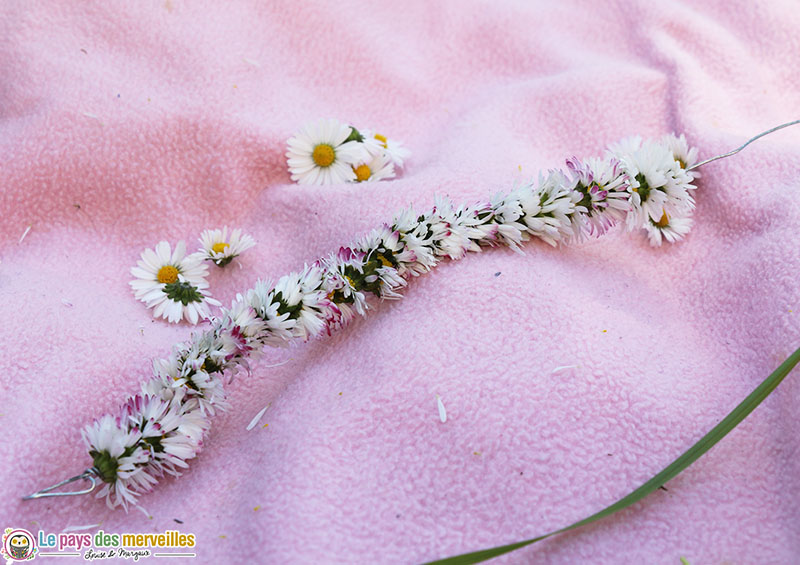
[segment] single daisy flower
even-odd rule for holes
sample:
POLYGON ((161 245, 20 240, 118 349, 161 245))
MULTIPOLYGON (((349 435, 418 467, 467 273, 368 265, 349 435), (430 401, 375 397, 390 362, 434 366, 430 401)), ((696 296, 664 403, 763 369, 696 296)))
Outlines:
POLYGON ((245 300, 254 310, 256 314, 265 324, 265 329, 258 338, 263 345, 278 347, 287 346, 294 334, 294 329, 296 325, 296 320, 290 316, 291 312, 283 306, 272 291, 274 286, 271 282, 259 279, 253 288, 249 289, 245 296, 245 300))
POLYGON ((693 201, 685 186, 675 182, 674 172, 678 164, 673 155, 672 150, 663 144, 649 140, 643 142, 637 137, 624 140, 613 146, 611 150, 619 159, 628 178, 628 183, 630 210, 626 217, 626 221, 629 231, 646 226, 649 220, 657 223, 665 212, 670 215, 680 214, 693 206, 693 201))
POLYGON ((347 247, 341 247, 339 252, 321 260, 316 263, 324 271, 323 288, 327 294, 329 306, 325 322, 328 333, 333 329, 346 325, 355 317, 356 313, 365 316, 368 308, 364 292, 357 287, 356 279, 363 275, 366 253, 347 247))
POLYGON ((82 435, 93 461, 92 471, 105 483, 97 494, 97 498, 106 497, 107 505, 111 508, 121 505, 127 510, 128 504, 135 505, 138 494, 149 491, 157 481, 146 469, 150 456, 149 452, 143 449, 139 443, 142 437, 140 430, 131 430, 126 422, 122 422, 109 414, 83 428, 82 435))
POLYGON ((540 174, 538 183, 522 187, 505 196, 494 208, 495 215, 501 222, 498 233, 507 244, 519 251, 516 230, 521 231, 521 240, 526 241, 533 234, 554 247, 559 242, 574 235, 572 217, 578 212, 585 212, 586 208, 580 206, 581 195, 572 188, 573 183, 561 171, 553 170, 545 174, 540 174), (519 224, 524 224, 520 229, 519 224))
POLYGON ((179 242, 173 252, 166 241, 162 241, 153 249, 144 249, 137 267, 131 268, 131 274, 137 278, 130 283, 136 298, 145 303, 148 308, 154 308, 154 317, 162 317, 172 323, 178 323, 183 317, 194 325, 201 319, 209 317, 208 304, 220 306, 219 302, 210 297, 207 292, 208 284, 205 279, 207 272, 207 266, 203 264, 203 258, 196 254, 185 256, 185 243, 179 242))
POLYGON ((141 434, 140 445, 151 454, 147 465, 161 477, 165 472, 175 476, 181 475, 178 469, 188 467, 186 461, 195 457, 201 446, 198 436, 202 437, 203 430, 195 425, 193 412, 186 413, 181 401, 182 394, 167 401, 158 395, 137 395, 129 398, 122 408, 122 419, 127 422, 131 430, 141 434))
POLYGON ((335 184, 356 180, 356 175, 351 166, 366 159, 366 152, 363 146, 358 140, 362 136, 353 128, 334 119, 328 119, 304 126, 298 134, 288 140, 287 161, 292 180, 302 184, 335 184))
POLYGON ((288 313, 290 318, 296 321, 293 331, 294 336, 306 340, 321 333, 325 328, 323 312, 326 311, 330 302, 325 291, 322 287, 322 269, 317 266, 306 267, 302 272, 295 272, 280 278, 271 293, 273 301, 279 304, 278 311, 288 313))
MULTIPOLYGON (((209 414, 214 415, 216 410, 224 411, 228 409, 229 405, 226 398, 221 370, 225 367, 224 355, 220 338, 212 332, 206 332, 190 343, 183 344, 184 349, 178 352, 178 369, 176 373, 170 373, 165 376, 173 388, 179 388, 184 387, 190 395, 196 399, 202 414, 209 414)), ((165 365, 164 368, 173 369, 174 365, 165 365)))
POLYGON ((692 218, 686 217, 669 216, 665 211, 662 216, 656 223, 650 218, 644 227, 647 233, 650 245, 656 247, 661 245, 663 239, 670 243, 675 243, 681 240, 690 230, 693 224, 692 218))
POLYGON ((259 357, 262 348, 258 338, 266 329, 266 324, 257 314, 256 310, 243 295, 237 294, 227 314, 213 322, 213 326, 222 343, 222 350, 225 354, 226 368, 230 367, 231 376, 236 373, 240 364, 249 371, 248 357, 255 360, 259 357))
POLYGON ((618 222, 624 219, 629 209, 629 194, 627 185, 628 177, 623 173, 620 161, 616 158, 604 159, 591 158, 582 161, 575 157, 566 161, 568 169, 572 172, 575 189, 582 197, 576 206, 581 208, 580 213, 572 214, 571 219, 577 240, 581 241, 590 235, 600 236, 618 222))
POLYGON ((384 150, 383 152, 396 167, 402 168, 405 160, 411 156, 411 152, 403 146, 402 142, 388 138, 381 134, 373 132, 369 130, 364 130, 363 133, 365 139, 364 142, 371 154, 376 154, 375 148, 384 150))
POLYGON ((233 259, 246 250, 254 246, 255 242, 251 236, 242 233, 242 229, 236 229, 231 232, 230 238, 228 238, 228 229, 226 225, 222 230, 218 229, 203 231, 199 239, 202 246, 199 250, 204 259, 213 261, 219 267, 223 267, 230 263, 233 259))
MULTIPOLYGON (((698 159, 698 149, 693 147, 691 149, 683 133, 679 137, 672 134, 667 134, 662 139, 662 143, 668 147, 672 153, 674 158, 678 163, 681 169, 687 169, 695 165, 698 159)), ((691 173, 695 179, 700 177, 700 173, 692 171, 691 173)))
POLYGON ((381 153, 376 155, 362 163, 353 166, 353 171, 356 177, 356 182, 373 182, 395 177, 394 164, 385 154, 381 153))

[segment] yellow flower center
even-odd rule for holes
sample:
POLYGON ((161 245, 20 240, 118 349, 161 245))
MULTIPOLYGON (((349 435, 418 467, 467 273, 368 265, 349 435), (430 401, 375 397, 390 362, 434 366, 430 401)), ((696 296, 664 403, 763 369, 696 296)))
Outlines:
POLYGON ((387 148, 387 138, 381 134, 376 133, 374 136, 375 139, 379 140, 382 144, 384 148, 387 148))
POLYGON ((159 283, 163 283, 168 284, 174 283, 178 280, 178 276, 179 272, 174 266, 169 265, 165 265, 160 268, 157 274, 157 279, 159 283))
POLYGON ((385 267, 392 267, 392 266, 391 262, 387 260, 385 256, 379 253, 375 255, 381 262, 385 267))
POLYGON ((348 281, 350 285, 354 288, 356 287, 355 283, 348 275, 344 275, 344 278, 348 281))
POLYGON ((220 242, 213 244, 212 249, 213 253, 223 253, 229 246, 229 244, 224 242, 220 242))
POLYGON ((314 147, 312 158, 315 164, 321 167, 328 167, 335 161, 335 152, 332 146, 327 144, 320 144, 314 147))
POLYGON ((369 179, 372 174, 370 168, 366 164, 362 164, 357 167, 353 167, 353 171, 355 172, 357 181, 361 182, 369 179))
POLYGON ((666 213, 667 212, 663 212, 662 216, 659 221, 655 223, 656 226, 660 228, 664 228, 668 226, 669 224, 669 219, 666 213))

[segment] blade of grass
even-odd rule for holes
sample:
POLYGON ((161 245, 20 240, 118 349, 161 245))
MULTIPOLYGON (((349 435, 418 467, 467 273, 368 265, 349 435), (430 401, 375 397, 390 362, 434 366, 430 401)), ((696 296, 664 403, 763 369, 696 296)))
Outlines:
POLYGON ((800 361, 800 348, 795 351, 749 395, 738 405, 715 427, 664 469, 628 495, 602 510, 584 519, 565 527, 538 537, 506 545, 476 551, 430 562, 426 565, 463 565, 481 562, 532 544, 555 535, 569 531, 594 522, 617 512, 639 501, 672 479, 698 459, 731 431, 755 409, 782 381, 800 361))

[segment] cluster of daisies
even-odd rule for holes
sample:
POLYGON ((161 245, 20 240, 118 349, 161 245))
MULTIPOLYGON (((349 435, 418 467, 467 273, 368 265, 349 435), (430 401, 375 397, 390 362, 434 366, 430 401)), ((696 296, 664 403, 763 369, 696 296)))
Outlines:
POLYGON ((334 184, 348 182, 369 182, 394 178, 397 169, 401 169, 405 160, 410 156, 410 151, 399 142, 388 138, 379 133, 366 129, 359 131, 355 127, 343 124, 334 119, 324 119, 306 125, 293 137, 288 140, 287 163, 292 180, 302 184, 334 184))
POLYGON ((220 302, 209 296, 207 278, 208 273, 207 260, 220 267, 224 267, 240 254, 256 244, 251 236, 244 234, 238 229, 233 230, 229 236, 227 227, 222 229, 204 230, 199 239, 201 246, 197 252, 187 255, 184 241, 179 242, 173 251, 167 241, 161 241, 152 249, 144 249, 137 267, 131 268, 131 274, 137 278, 130 282, 136 298, 145 303, 148 308, 154 308, 154 317, 162 317, 172 323, 178 323, 184 318, 192 324, 210 317, 208 305, 221 306, 220 302))
MULTIPOLYGON (((293 341, 328 334, 367 312, 369 295, 384 299, 397 298, 409 279, 429 271, 445 258, 458 260, 468 252, 502 244, 518 250, 524 241, 537 237, 553 245, 604 233, 612 226, 623 221, 630 229, 646 229, 653 243, 679 240, 691 224, 695 173, 689 170, 696 160, 696 150, 689 148, 684 137, 669 136, 657 141, 627 140, 612 147, 606 157, 586 160, 569 159, 566 171, 551 171, 536 181, 490 201, 459 208, 440 198, 432 209, 421 215, 409 209, 398 214, 392 221, 298 272, 283 277, 274 284, 262 281, 236 298, 220 317, 211 319, 210 328, 173 350, 169 358, 153 362, 154 377, 114 415, 105 415, 82 432, 93 461, 92 471, 106 483, 100 493, 110 506, 134 504, 141 493, 149 491, 163 475, 178 475, 199 452, 215 411, 227 408, 224 385, 266 346, 283 346, 293 341)), ((167 261, 178 271, 175 260, 165 247, 143 258, 150 272, 157 273, 167 261)), ((154 284, 152 292, 168 293, 154 284)))

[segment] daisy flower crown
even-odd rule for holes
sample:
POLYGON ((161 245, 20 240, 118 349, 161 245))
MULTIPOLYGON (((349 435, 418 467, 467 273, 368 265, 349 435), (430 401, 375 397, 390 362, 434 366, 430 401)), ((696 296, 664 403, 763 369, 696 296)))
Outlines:
MULTIPOLYGON (((82 473, 24 498, 86 494, 101 484, 98 494, 111 508, 138 504, 140 495, 151 491, 165 475, 179 476, 201 450, 215 413, 229 409, 225 391, 233 375, 257 358, 262 349, 329 334, 368 312, 370 297, 397 299, 409 280, 428 272, 445 259, 459 260, 469 253, 504 244, 518 252, 526 241, 536 238, 554 246, 601 235, 618 223, 630 230, 644 230, 652 246, 681 240, 691 228, 697 166, 737 153, 757 138, 800 121, 800 119, 761 133, 734 151, 697 163, 698 150, 689 146, 684 136, 667 135, 657 140, 629 138, 611 146, 602 158, 568 159, 565 170, 550 170, 537 180, 486 201, 461 207, 439 197, 432 208, 422 214, 407 208, 396 215, 393 220, 359 238, 350 245, 272 283, 261 280, 233 300, 230 307, 210 319, 209 329, 193 334, 187 342, 175 346, 168 357, 152 361, 153 377, 115 411, 99 417, 81 431, 90 466, 82 473), (52 492, 63 485, 81 480, 90 482, 86 489, 69 492, 52 492)), ((206 289, 198 281, 203 257, 184 259, 185 248, 159 244, 139 265, 144 272, 160 264, 180 264, 181 272, 156 273, 165 285, 192 285, 201 294, 206 289)), ((227 234, 206 233, 202 239, 207 259, 221 262, 253 243, 237 239, 236 250, 214 249, 214 241, 227 241, 227 234)), ((321 126, 341 156, 347 135, 330 120, 321 126)), ((182 312, 188 317, 208 315, 200 307, 182 312)), ((133 285, 136 292, 147 294, 146 284, 133 285)), ((164 311, 165 318, 179 314, 164 311)))

